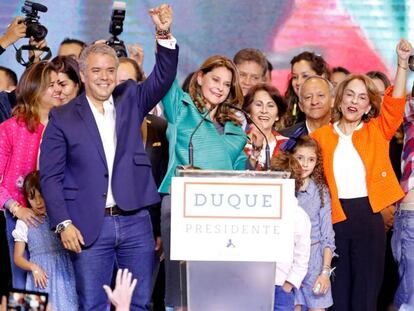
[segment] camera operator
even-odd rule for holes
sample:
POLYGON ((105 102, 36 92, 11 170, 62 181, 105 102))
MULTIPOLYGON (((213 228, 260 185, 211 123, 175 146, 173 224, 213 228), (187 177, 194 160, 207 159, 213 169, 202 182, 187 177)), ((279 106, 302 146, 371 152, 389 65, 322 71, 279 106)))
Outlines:
POLYGON ((87 46, 86 43, 80 40, 72 38, 65 38, 60 44, 58 52, 58 56, 69 56, 73 57, 76 61, 79 61, 79 58, 81 53, 83 49, 87 46))
POLYGON ((16 17, 13 21, 8 27, 4 35, 0 37, 0 56, 6 49, 6 48, 12 44, 20 39, 25 37, 26 33, 26 26, 24 23, 24 17, 18 16, 20 17, 16 17))

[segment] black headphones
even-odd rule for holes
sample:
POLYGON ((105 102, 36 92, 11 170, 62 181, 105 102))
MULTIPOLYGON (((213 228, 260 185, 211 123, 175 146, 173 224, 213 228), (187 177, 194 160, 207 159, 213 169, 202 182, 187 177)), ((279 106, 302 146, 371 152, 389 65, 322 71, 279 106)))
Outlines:
POLYGON ((34 59, 34 55, 27 61, 24 60, 22 56, 22 52, 27 50, 28 51, 38 51, 47 52, 47 53, 41 60, 41 61, 50 59, 52 55, 51 51, 49 47, 38 48, 34 46, 30 45, 24 45, 17 49, 16 50, 16 60, 22 65, 26 67, 27 67, 33 63, 34 59))

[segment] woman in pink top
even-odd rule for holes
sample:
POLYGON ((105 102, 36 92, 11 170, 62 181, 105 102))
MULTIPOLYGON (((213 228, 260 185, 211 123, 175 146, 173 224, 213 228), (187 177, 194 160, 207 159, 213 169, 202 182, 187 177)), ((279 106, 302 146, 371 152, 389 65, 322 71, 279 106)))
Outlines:
MULTIPOLYGON (((16 90, 17 96, 17 105, 14 110, 11 118, 0 124, 0 208, 6 209, 6 228, 11 254, 10 258, 13 258, 13 240, 11 233, 14 229, 17 218, 22 220, 29 226, 37 226, 42 220, 33 213, 31 209, 26 209, 26 203, 22 191, 22 187, 25 176, 36 169, 39 147, 43 131, 48 121, 48 113, 52 108, 61 104, 60 97, 61 87, 57 84, 58 75, 48 62, 39 62, 27 69, 20 80, 16 90)), ((26 279, 24 271, 19 269, 12 262, 13 288, 24 288, 26 279)))

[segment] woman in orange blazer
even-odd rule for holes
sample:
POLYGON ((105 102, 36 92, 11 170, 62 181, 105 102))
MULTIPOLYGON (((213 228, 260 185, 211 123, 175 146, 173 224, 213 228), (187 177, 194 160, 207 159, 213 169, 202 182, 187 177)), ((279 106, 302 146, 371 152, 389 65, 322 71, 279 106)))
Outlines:
POLYGON ((332 213, 337 251, 339 257, 336 263, 335 277, 332 286, 332 291, 334 303, 333 310, 376 310, 376 303, 382 280, 385 249, 385 236, 383 220, 380 211, 403 197, 403 193, 393 171, 389 158, 389 142, 402 122, 405 100, 405 89, 407 77, 408 61, 412 46, 405 40, 401 40, 397 46, 398 65, 394 88, 387 89, 382 106, 378 91, 371 79, 364 75, 351 75, 339 85, 334 104, 333 123, 317 130, 311 134, 320 144, 324 160, 324 168, 332 199, 332 213))

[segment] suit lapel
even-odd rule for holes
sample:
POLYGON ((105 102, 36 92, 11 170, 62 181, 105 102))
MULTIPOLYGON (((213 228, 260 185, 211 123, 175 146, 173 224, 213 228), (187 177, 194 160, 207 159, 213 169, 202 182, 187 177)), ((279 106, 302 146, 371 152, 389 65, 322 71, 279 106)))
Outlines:
POLYGON ((87 100, 85 94, 82 94, 79 98, 77 105, 77 111, 83 121, 85 126, 90 134, 100 156, 107 167, 107 164, 104 150, 102 142, 96 122, 87 100))
POLYGON ((123 105, 121 103, 121 96, 123 91, 125 91, 125 86, 126 85, 122 84, 121 85, 116 87, 112 93, 115 110, 116 117, 115 128, 117 139, 117 143, 121 140, 120 136, 121 130, 121 125, 123 124, 121 118, 123 114, 122 109, 123 109, 123 105))

